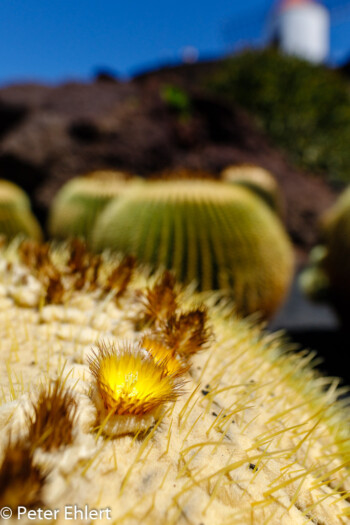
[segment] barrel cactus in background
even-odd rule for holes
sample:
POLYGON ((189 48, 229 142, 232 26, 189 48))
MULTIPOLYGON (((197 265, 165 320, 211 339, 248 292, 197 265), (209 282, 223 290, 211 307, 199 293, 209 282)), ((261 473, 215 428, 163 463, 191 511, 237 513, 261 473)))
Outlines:
POLYGON ((175 525, 201 524, 220 525, 305 525, 310 522, 326 525, 346 525, 350 516, 350 454, 349 407, 337 398, 342 392, 334 378, 321 377, 310 364, 313 357, 306 352, 288 352, 279 336, 264 335, 257 326, 228 314, 227 306, 217 304, 216 294, 206 297, 206 304, 199 305, 199 296, 179 287, 168 273, 147 277, 132 266, 130 259, 116 260, 106 255, 90 255, 80 244, 58 249, 26 243, 16 252, 12 249, 0 254, 0 305, 1 355, 6 365, 0 368, 0 505, 13 511, 13 523, 18 521, 18 505, 27 524, 44 509, 57 509, 55 524, 67 523, 66 515, 74 523, 93 521, 104 523, 175 525), (43 273, 62 283, 59 298, 50 292, 53 280, 45 279, 43 273))
POLYGON ((61 189, 56 196, 52 204, 49 217, 48 228, 49 233, 53 238, 64 239, 71 237, 80 237, 89 240, 93 226, 97 218, 108 202, 112 199, 119 197, 129 185, 129 179, 127 175, 123 173, 110 171, 97 171, 83 177, 76 177, 67 182, 61 189))
POLYGON ((324 244, 315 248, 311 253, 309 265, 301 276, 301 286, 311 299, 330 301, 345 328, 349 325, 350 315, 350 194, 350 188, 347 188, 332 208, 323 217, 321 223, 321 236, 324 244))
POLYGON ((306 296, 313 301, 320 302, 329 300, 330 286, 330 282, 324 267, 324 265, 327 255, 327 248, 321 244, 312 249, 309 255, 309 260, 306 268, 302 272, 299 277, 299 283, 306 296))
POLYGON ((272 315, 285 297, 293 272, 292 248, 285 232, 276 215, 257 197, 245 188, 213 181, 184 181, 150 182, 143 187, 130 192, 120 201, 110 203, 100 216, 94 228, 92 244, 96 251, 110 249, 136 256, 138 260, 157 267, 162 266, 173 270, 180 281, 186 283, 197 281, 199 290, 220 289, 234 297, 237 309, 244 315, 259 312, 268 317, 272 315))
POLYGON ((38 240, 42 239, 42 232, 39 224, 31 210, 29 197, 26 194, 20 187, 6 180, 0 180, 0 234, 4 235, 7 240, 10 240, 16 236, 20 235, 38 240))
POLYGON ((282 197, 276 180, 272 174, 267 170, 259 166, 251 165, 233 165, 227 167, 222 171, 221 176, 222 180, 232 183, 239 184, 250 189, 264 200, 269 207, 279 214, 282 212, 282 197))

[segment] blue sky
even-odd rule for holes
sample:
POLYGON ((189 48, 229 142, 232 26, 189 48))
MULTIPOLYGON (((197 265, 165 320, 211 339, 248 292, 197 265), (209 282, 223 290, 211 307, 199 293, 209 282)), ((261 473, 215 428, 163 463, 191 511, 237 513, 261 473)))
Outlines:
MULTIPOLYGON (((0 84, 26 80, 37 80, 49 82, 57 82, 69 79, 89 79, 97 68, 109 68, 124 76, 162 62, 179 61, 184 47, 191 46, 198 49, 200 58, 219 55, 227 51, 229 39, 224 29, 230 26, 232 36, 258 39, 261 33, 264 16, 273 4, 271 0, 178 0, 147 0, 122 1, 118 0, 0 0, 0 84)), ((332 29, 332 59, 341 60, 350 53, 350 3, 336 0, 324 0, 328 6, 333 7, 349 4, 345 21, 338 16, 332 29)))

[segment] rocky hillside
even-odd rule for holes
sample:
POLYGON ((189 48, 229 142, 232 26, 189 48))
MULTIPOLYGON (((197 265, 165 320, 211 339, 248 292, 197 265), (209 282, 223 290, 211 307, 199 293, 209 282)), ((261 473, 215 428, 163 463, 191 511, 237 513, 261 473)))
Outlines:
POLYGON ((316 224, 319 214, 334 201, 334 193, 321 179, 294 168, 280 151, 273 147, 248 115, 241 109, 205 92, 200 88, 202 79, 217 67, 217 63, 204 63, 164 69, 144 74, 128 82, 121 82, 103 75, 89 83, 71 82, 56 86, 32 84, 11 85, 0 89, 0 176, 18 183, 30 194, 37 216, 44 222, 51 199, 64 182, 73 176, 100 168, 117 168, 148 176, 165 169, 179 166, 212 171, 217 177, 223 167, 231 163, 254 163, 269 169, 276 175, 285 197, 287 226, 295 243, 303 249, 312 245, 316 237, 316 224))

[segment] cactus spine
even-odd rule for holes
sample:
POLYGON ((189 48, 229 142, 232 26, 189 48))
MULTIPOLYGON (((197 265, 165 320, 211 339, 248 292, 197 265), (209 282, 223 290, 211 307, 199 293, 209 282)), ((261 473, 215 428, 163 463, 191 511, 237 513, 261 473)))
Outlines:
POLYGON ((211 181, 184 181, 147 183, 141 190, 130 191, 121 201, 111 203, 101 215, 94 228, 92 244, 96 250, 110 249, 135 255, 139 260, 155 266, 161 265, 174 270, 178 279, 186 284, 196 279, 200 290, 221 289, 234 297, 236 306, 243 315, 259 311, 265 316, 271 316, 285 296, 292 274, 292 252, 290 243, 277 217, 254 195, 245 188, 211 181))
MULTIPOLYGON (((279 338, 265 335, 245 321, 228 315, 224 307, 218 306, 215 295, 198 311, 199 297, 179 288, 169 276, 148 278, 136 270, 119 298, 105 288, 111 275, 116 275, 122 263, 103 256, 99 261, 96 280, 86 273, 83 288, 78 282, 86 260, 94 256, 80 251, 79 264, 76 253, 28 246, 18 254, 4 252, 0 267, 0 281, 5 292, 0 298, 1 352, 7 367, 1 367, 0 444, 0 501, 4 503, 11 486, 11 504, 16 522, 16 507, 23 504, 23 491, 19 480, 33 484, 33 492, 25 495, 27 508, 58 508, 57 524, 66 523, 63 506, 73 502, 81 508, 110 508, 112 522, 130 525, 209 523, 213 525, 234 524, 305 524, 311 522, 329 525, 346 525, 350 515, 350 488, 348 472, 350 456, 349 411, 344 402, 337 401, 336 380, 320 377, 310 365, 312 354, 287 352, 279 338), (40 297, 46 294, 47 282, 38 279, 37 262, 44 258, 60 274, 64 289, 60 303, 43 305, 40 297), (173 373, 174 355, 172 348, 166 346, 171 339, 177 343, 178 357, 188 362, 181 372, 173 373), (62 423, 69 431, 69 439, 56 428, 62 423), (56 406, 46 418, 48 402, 56 406), (96 400, 96 386, 105 402, 96 400), (156 353, 152 355, 152 341, 156 342, 156 353), (19 282, 18 275, 27 276, 19 282)), ((105 514, 99 523, 110 523, 105 514)))

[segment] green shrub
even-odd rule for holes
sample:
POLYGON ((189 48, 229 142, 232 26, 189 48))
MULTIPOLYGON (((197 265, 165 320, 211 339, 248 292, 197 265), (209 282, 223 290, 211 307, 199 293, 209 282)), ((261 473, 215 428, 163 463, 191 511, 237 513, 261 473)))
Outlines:
POLYGON ((242 106, 255 116, 258 124, 272 139, 276 144, 288 152, 292 160, 301 167, 316 172, 326 174, 328 179, 335 182, 349 180, 350 168, 350 93, 346 80, 337 73, 322 66, 313 65, 296 57, 282 55, 272 49, 261 51, 248 51, 224 61, 219 70, 209 81, 209 89, 242 106))
POLYGON ((176 112, 181 118, 185 119, 189 118, 192 110, 191 105, 190 97, 184 90, 179 87, 169 84, 165 84, 167 85, 162 86, 160 93, 163 100, 168 106, 170 108, 176 112))

